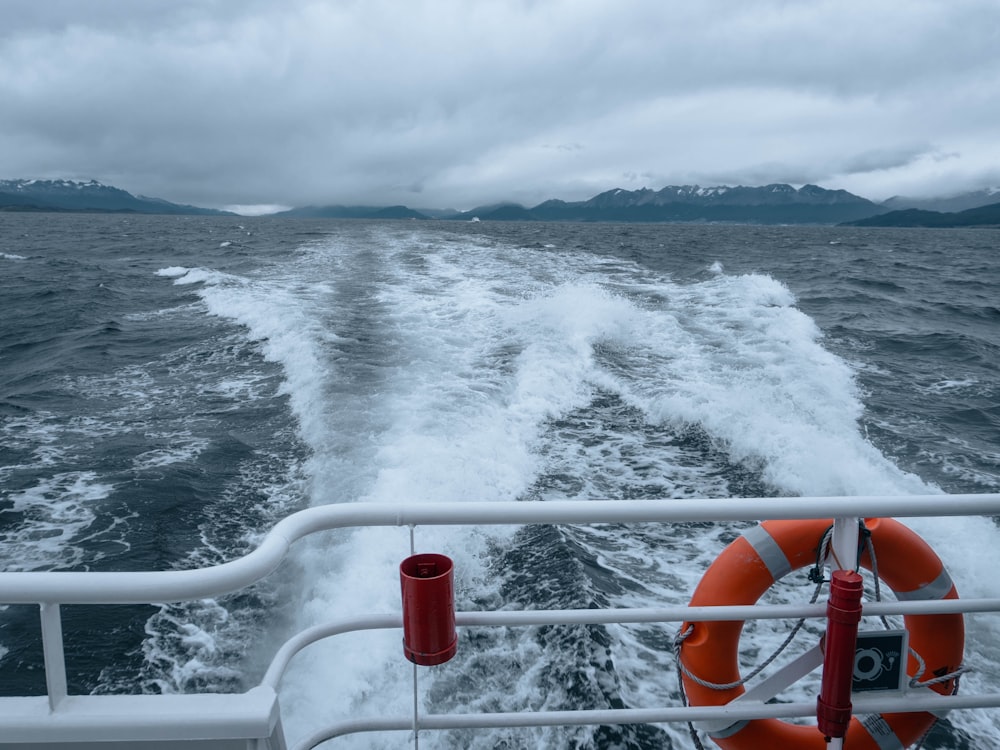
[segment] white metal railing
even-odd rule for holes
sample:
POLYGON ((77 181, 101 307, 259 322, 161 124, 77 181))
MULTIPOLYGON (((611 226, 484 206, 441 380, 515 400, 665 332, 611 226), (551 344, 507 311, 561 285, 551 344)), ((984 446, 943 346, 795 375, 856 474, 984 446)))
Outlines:
MULTIPOLYGON (((770 704, 765 699, 718 706, 493 713, 447 715, 421 714, 417 720, 412 716, 349 719, 330 724, 300 741, 293 750, 310 750, 322 742, 352 733, 399 730, 496 728, 673 722, 703 722, 722 719, 727 724, 746 719, 815 717, 816 701, 770 704)), ((620 624, 773 619, 826 618, 826 603, 794 605, 748 605, 595 610, 549 610, 455 613, 458 627, 620 624)), ((858 695, 851 699, 856 713, 946 712, 951 710, 1000 707, 1000 694, 946 696, 926 691, 904 695, 858 695)), ((400 614, 363 616, 327 623, 304 631, 285 643, 274 658, 260 685, 276 689, 285 669, 292 657, 310 644, 336 635, 367 630, 402 628, 400 614)), ((864 605, 864 616, 1000 612, 1000 598, 898 602, 872 602, 864 605)), ((780 672, 776 692, 790 683, 781 681, 780 672)))
MULTIPOLYGON (((60 604, 122 604, 193 600, 233 592, 260 580, 278 566, 294 542, 310 534, 338 528, 370 526, 650 523, 836 518, 834 546, 856 550, 856 541, 844 533, 853 525, 842 520, 866 517, 1000 516, 1000 494, 965 494, 957 495, 695 499, 647 501, 591 501, 377 504, 338 504, 303 510, 280 521, 253 552, 229 563, 197 570, 149 572, 0 572, 0 604, 39 604, 50 714, 59 716, 67 697, 60 604)), ((653 722, 804 716, 815 713, 815 704, 746 702, 724 706, 468 715, 424 715, 419 720, 419 729, 653 722)), ((826 616, 823 604, 774 606, 682 607, 639 609, 457 613, 458 626, 499 626, 766 619, 826 616)), ((358 618, 319 626, 294 636, 276 654, 259 687, 244 695, 275 691, 285 669, 296 653, 317 640, 353 630, 402 627, 400 614, 358 618)), ((903 697, 858 695, 857 709, 864 712, 941 710, 1000 706, 1000 694, 981 696, 910 695, 903 697)), ((1000 598, 865 603, 864 615, 1000 612, 1000 598)), ((413 717, 387 717, 376 720, 343 722, 316 733, 298 747, 310 748, 326 739, 351 732, 415 728, 413 717)), ((20 700, 0 698, 0 745, 4 744, 5 701, 20 700)))

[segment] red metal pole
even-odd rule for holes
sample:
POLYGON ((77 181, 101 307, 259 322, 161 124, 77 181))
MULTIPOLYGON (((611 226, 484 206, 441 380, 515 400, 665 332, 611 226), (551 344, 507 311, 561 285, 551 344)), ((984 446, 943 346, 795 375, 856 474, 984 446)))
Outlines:
POLYGON ((832 573, 831 588, 827 611, 828 624, 825 640, 821 692, 817 702, 818 728, 826 738, 844 738, 850 721, 852 711, 851 690, 854 667, 857 635, 862 609, 863 579, 857 572, 843 570, 837 570, 832 573))

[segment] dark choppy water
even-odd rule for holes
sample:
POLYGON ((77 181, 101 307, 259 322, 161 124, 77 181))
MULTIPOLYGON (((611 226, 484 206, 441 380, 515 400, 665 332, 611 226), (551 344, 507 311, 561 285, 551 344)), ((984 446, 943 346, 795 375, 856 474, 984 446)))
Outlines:
MULTIPOLYGON (((245 553, 276 520, 299 508, 324 503, 1000 491, 1000 231, 718 226, 315 222, 296 220, 0 214, 0 560, 5 569, 151 570, 213 564, 245 553)), ((372 529, 310 541, 267 582, 226 600, 146 607, 65 608, 72 691, 243 689, 256 680, 279 641, 293 630, 343 614, 399 609, 395 567, 408 550, 407 530, 372 529)), ((461 608, 684 604, 703 570, 736 528, 418 529, 418 545, 456 558, 461 608)), ((427 708, 435 711, 639 707, 678 701, 669 648, 673 627, 643 626, 466 633, 458 657, 425 681, 427 708)), ((331 717, 408 711, 407 675, 395 633, 343 637, 296 663, 282 690, 292 739, 331 717)), ((422 741, 440 747, 691 748, 684 727, 627 727, 429 735, 422 741)), ((941 552, 965 596, 995 596, 1000 535, 992 522, 952 519, 911 523, 941 552)), ((0 609, 0 695, 43 692, 36 611, 14 606, 0 609)), ((991 711, 954 715, 928 741, 927 748, 951 750, 1000 746, 1000 717, 991 711)), ((969 617, 972 691, 998 689, 997 624, 969 617)), ((341 747, 398 747, 402 737, 371 735, 340 742, 341 747)), ((783 636, 763 625, 750 634, 763 648, 783 636)))

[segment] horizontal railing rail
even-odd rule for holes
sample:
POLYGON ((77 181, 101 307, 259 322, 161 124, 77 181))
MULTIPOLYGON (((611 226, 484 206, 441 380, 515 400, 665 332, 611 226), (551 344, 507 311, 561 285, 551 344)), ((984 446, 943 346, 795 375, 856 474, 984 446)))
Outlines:
MULTIPOLYGON (((196 570, 135 572, 68 572, 56 571, 0 572, 0 604, 39 604, 50 711, 57 712, 67 695, 60 611, 61 604, 127 604, 196 600, 238 591, 264 578, 280 564, 296 541, 318 532, 364 526, 484 525, 727 522, 829 518, 840 519, 882 517, 1000 516, 1000 493, 951 495, 694 499, 635 501, 588 501, 377 504, 361 503, 330 505, 300 511, 278 522, 251 553, 230 562, 196 570)), ((726 706, 474 715, 426 715, 419 718, 419 729, 653 722, 805 716, 815 711, 815 704, 767 704, 750 701, 726 706)), ((596 624, 824 617, 825 606, 820 604, 770 606, 688 607, 604 610, 553 610, 456 613, 458 626, 513 626, 563 624, 596 624)), ((316 626, 296 635, 278 650, 258 689, 275 691, 291 659, 310 644, 336 634, 368 629, 401 628, 401 614, 367 616, 316 626)), ((983 696, 941 696, 910 693, 904 702, 891 697, 860 696, 856 708, 866 711, 912 711, 1000 706, 1000 694, 983 696)), ((961 599, 957 600, 864 603, 864 615, 1000 612, 1000 599, 961 599)), ((373 720, 354 719, 320 730, 298 747, 303 749, 349 732, 418 728, 411 717, 384 717, 373 720)))
MULTIPOLYGON (((420 715, 419 730, 473 729, 560 726, 673 723, 724 720, 728 723, 744 720, 771 718, 804 718, 816 715, 816 701, 783 703, 743 702, 736 701, 722 706, 707 706, 665 707, 649 709, 620 709, 435 715, 429 714, 420 715)), ((858 714, 876 714, 906 712, 925 712, 936 713, 964 709, 982 709, 1000 706, 1000 693, 977 696, 942 696, 929 692, 925 695, 887 696, 861 695, 852 700, 854 712, 858 714)), ((396 716, 373 719, 345 720, 315 732, 296 744, 292 750, 310 750, 325 741, 350 734, 365 732, 413 730, 413 717, 396 716)))
MULTIPOLYGON (((774 703, 749 700, 718 706, 685 706, 644 709, 615 709, 462 714, 425 714, 354 718, 331 723, 298 742, 292 750, 311 750, 326 741, 351 734, 370 732, 505 728, 615 724, 638 724, 724 720, 728 723, 763 718, 793 718, 816 717, 815 701, 774 703)), ((455 612, 457 627, 513 627, 559 625, 593 625, 809 618, 820 619, 827 617, 826 603, 777 605, 747 605, 651 608, 585 609, 455 612)), ((859 695, 852 699, 855 714, 878 713, 933 712, 942 715, 952 710, 1000 708, 1000 693, 942 696, 924 689, 903 694, 859 695)), ((334 636, 363 631, 402 628, 402 614, 362 615, 308 628, 287 641, 277 652, 259 685, 277 691, 282 677, 292 658, 311 644, 334 636)), ((1000 598, 866 602, 863 606, 863 617, 910 615, 1000 613, 1000 598)))
MULTIPOLYGON (((821 619, 827 616, 826 603, 809 604, 704 606, 677 606, 665 608, 617 608, 455 612, 457 627, 512 627, 566 625, 590 625, 764 620, 771 619, 821 619)), ((402 628, 402 614, 371 614, 327 622, 302 631, 285 642, 275 655, 260 684, 273 689, 277 688, 292 658, 309 645, 334 636, 361 631, 402 628)), ((992 613, 1000 612, 1000 598, 976 598, 978 599, 919 600, 900 602, 865 602, 862 617, 877 617, 901 615, 918 615, 992 613)))
POLYGON ((256 549, 243 557, 223 564, 194 570, 134 572, 0 572, 0 604, 129 604, 193 600, 222 595, 247 587, 273 571, 284 558, 293 543, 310 534, 339 528, 373 526, 638 523, 713 521, 755 521, 771 519, 812 519, 834 517, 935 517, 973 515, 1000 515, 1000 493, 952 495, 693 499, 630 501, 478 502, 393 504, 351 503, 322 506, 299 511, 276 524, 256 549))

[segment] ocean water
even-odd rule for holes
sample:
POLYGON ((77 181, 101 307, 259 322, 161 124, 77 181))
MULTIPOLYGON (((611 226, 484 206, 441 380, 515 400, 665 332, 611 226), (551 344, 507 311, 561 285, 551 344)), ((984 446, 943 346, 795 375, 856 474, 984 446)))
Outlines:
MULTIPOLYGON (((1000 491, 1000 230, 872 230, 859 228, 322 221, 232 218, 0 214, 0 566, 7 570, 163 570, 215 564, 245 554, 276 521, 295 510, 327 503, 789 496, 1000 491)), ((251 589, 215 600, 130 607, 64 608, 71 692, 242 690, 256 683, 281 640, 303 627, 354 613, 399 611, 397 563, 410 552, 408 528, 326 533, 299 544, 280 570, 251 589)), ((741 525, 417 528, 416 547, 453 556, 459 609, 669 605, 686 603, 700 576, 741 525)), ((463 631, 456 659, 422 674, 420 703, 427 712, 653 706, 679 702, 670 646, 676 627, 647 625, 463 631)), ((410 712, 410 664, 403 659, 397 631, 347 635, 312 647, 292 664, 279 692, 291 741, 337 718, 410 712)), ((422 748, 692 748, 686 726, 659 725, 423 733, 422 748)), ((907 520, 939 552, 964 596, 999 596, 1000 532, 995 519, 907 520)), ((36 609, 0 605, 0 695, 44 693, 36 609)), ((1000 625, 993 616, 968 616, 966 692, 1000 689, 1000 625)), ((952 713, 926 740, 929 750, 968 750, 1000 746, 1000 711, 952 713)), ((745 629, 746 666, 783 639, 786 625, 761 623, 745 629)), ((329 747, 392 748, 407 746, 404 733, 345 737, 329 747)), ((803 573, 774 588, 773 601, 801 601, 813 593, 803 573)), ((811 646, 818 634, 812 626, 793 649, 811 646)))

